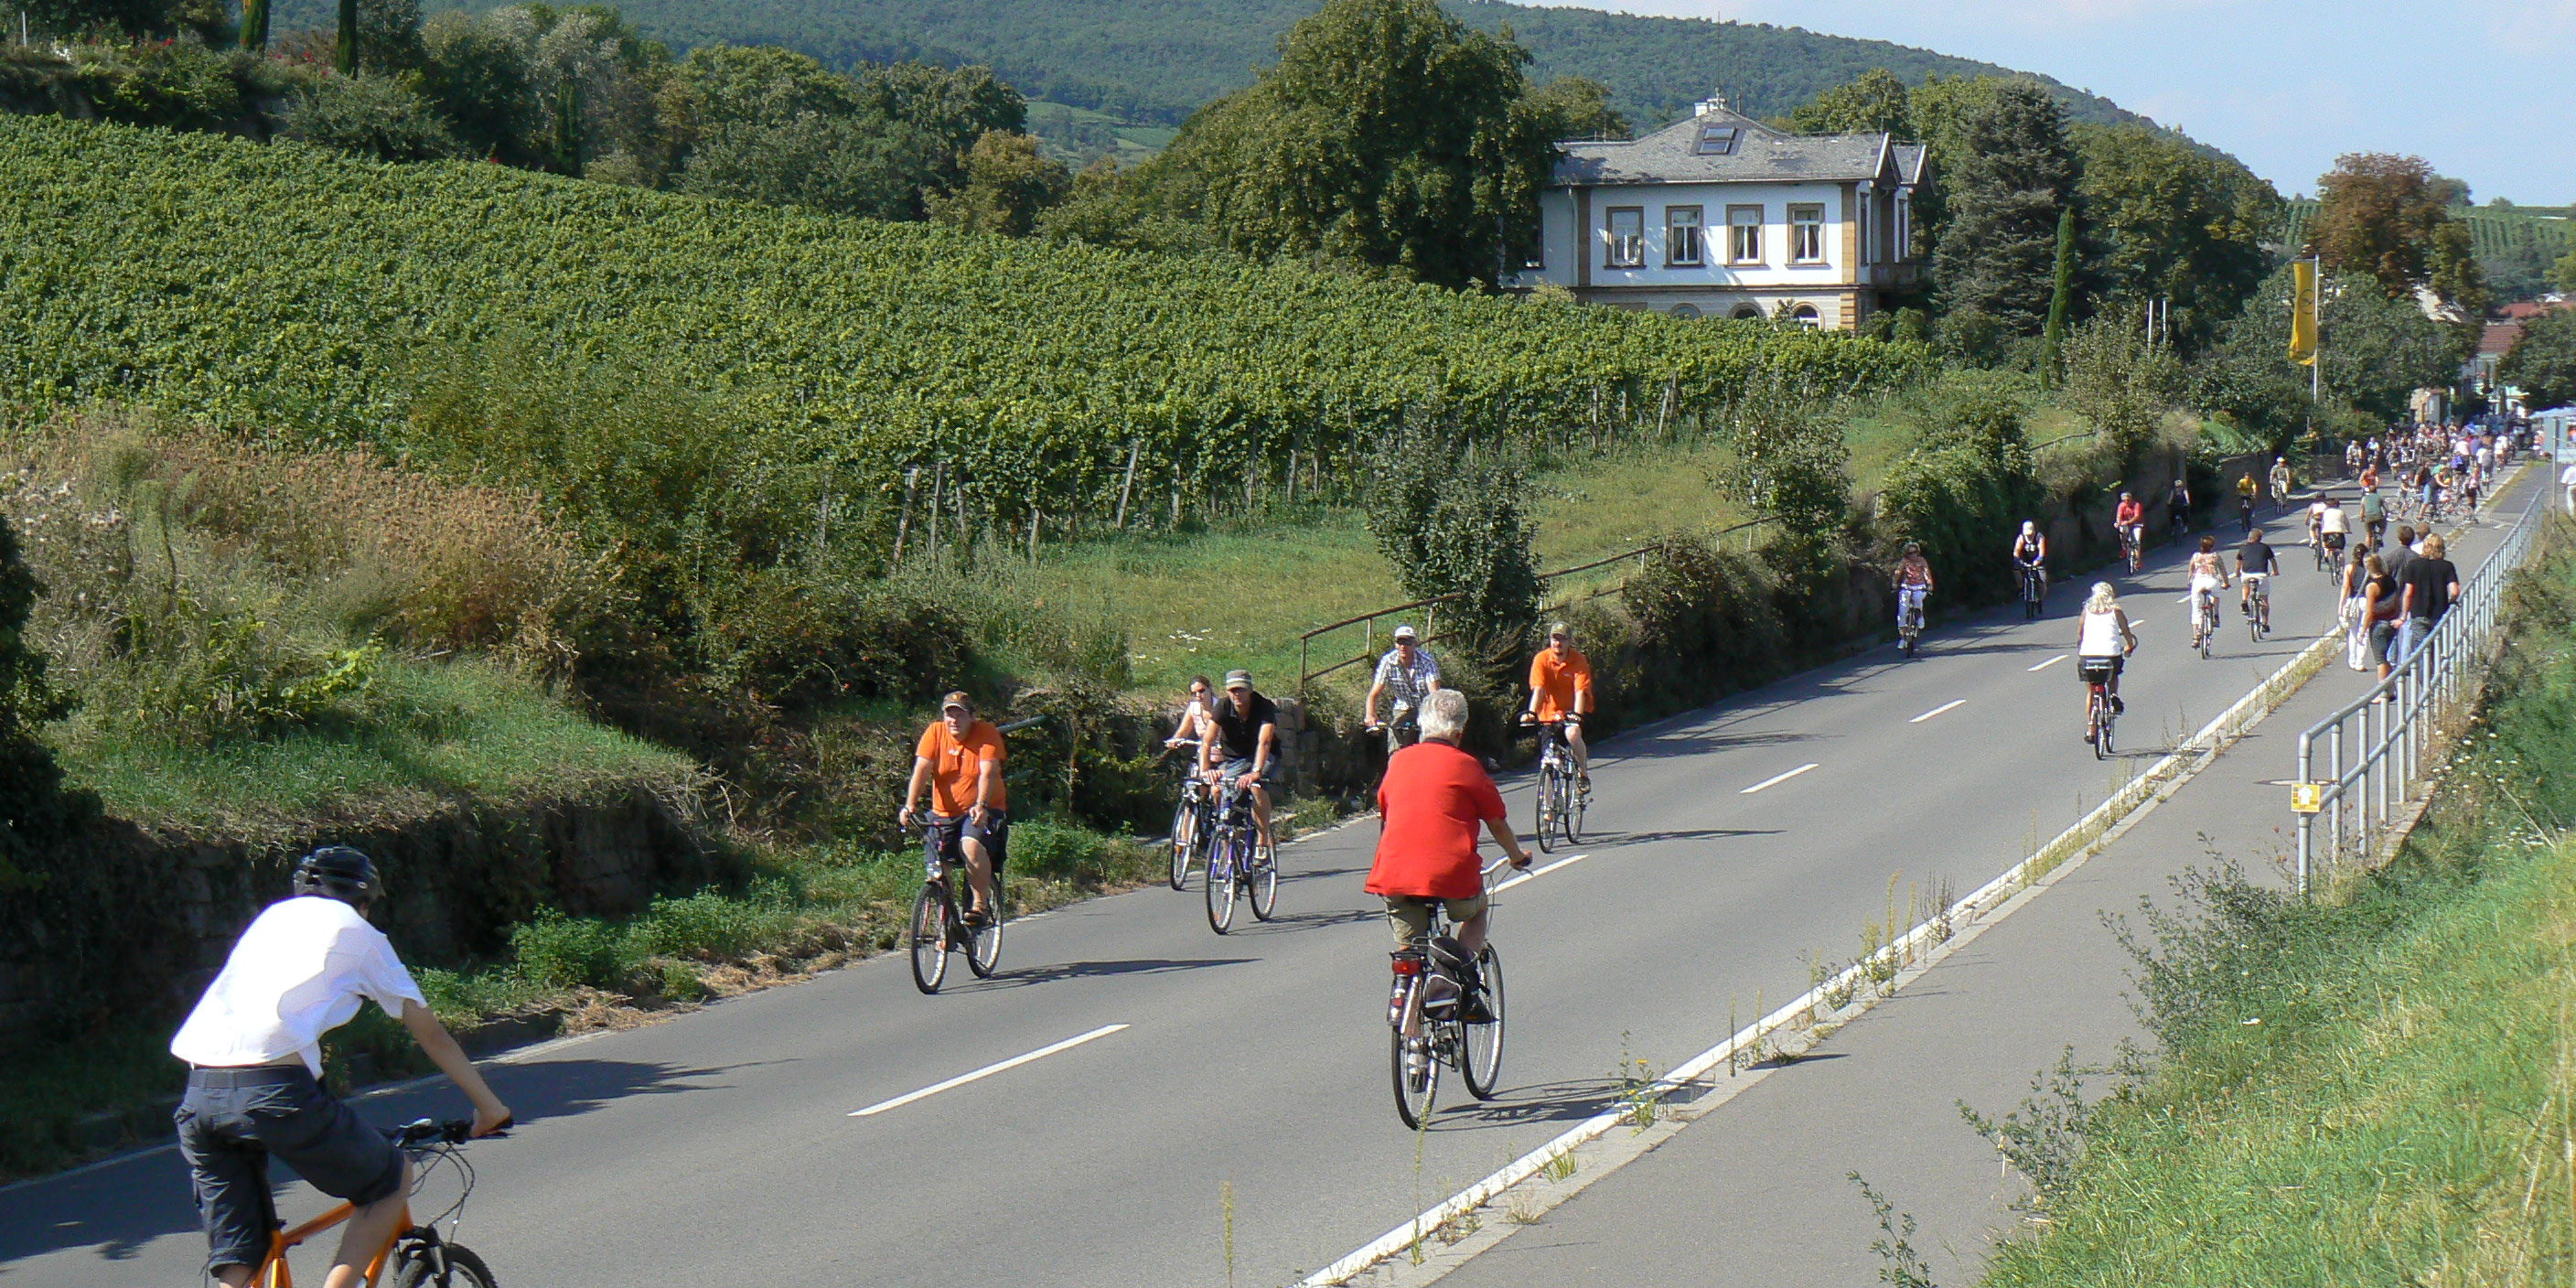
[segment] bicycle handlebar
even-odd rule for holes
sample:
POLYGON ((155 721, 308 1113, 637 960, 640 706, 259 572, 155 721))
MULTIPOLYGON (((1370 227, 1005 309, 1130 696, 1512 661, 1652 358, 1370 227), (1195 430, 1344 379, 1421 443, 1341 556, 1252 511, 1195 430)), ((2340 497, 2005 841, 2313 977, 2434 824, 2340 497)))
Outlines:
POLYGON ((400 1148, 413 1149, 460 1144, 471 1139, 492 1139, 506 1136, 515 1124, 514 1119, 506 1118, 493 1131, 482 1137, 473 1136, 474 1120, 460 1119, 440 1121, 422 1118, 397 1128, 385 1129, 385 1135, 400 1148))

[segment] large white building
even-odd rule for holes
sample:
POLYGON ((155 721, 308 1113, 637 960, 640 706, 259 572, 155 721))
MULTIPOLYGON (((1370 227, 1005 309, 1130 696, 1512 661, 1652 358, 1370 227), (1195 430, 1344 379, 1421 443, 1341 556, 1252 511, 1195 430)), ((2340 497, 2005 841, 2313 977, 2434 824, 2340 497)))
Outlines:
POLYGON ((1887 294, 1915 282, 1921 267, 1913 253, 1912 194, 1925 181, 1923 149, 1881 133, 1801 134, 1782 131, 1727 109, 1721 97, 1699 104, 1694 116, 1632 141, 1566 141, 1541 206, 1543 253, 1507 284, 1527 289, 1549 282, 1569 289, 1582 301, 1696 318, 1788 315, 1810 325, 1849 330, 1885 307, 1887 294))

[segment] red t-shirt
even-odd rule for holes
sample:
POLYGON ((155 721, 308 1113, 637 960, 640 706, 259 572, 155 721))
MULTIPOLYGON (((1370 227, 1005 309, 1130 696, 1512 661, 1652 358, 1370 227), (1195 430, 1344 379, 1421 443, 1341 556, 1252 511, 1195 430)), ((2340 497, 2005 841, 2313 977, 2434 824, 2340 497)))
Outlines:
POLYGON ((1368 893, 1454 899, 1475 897, 1483 891, 1478 850, 1479 825, 1506 817, 1504 804, 1489 775, 1475 757, 1449 744, 1425 740, 1397 751, 1390 759, 1378 794, 1385 825, 1365 889, 1368 893))

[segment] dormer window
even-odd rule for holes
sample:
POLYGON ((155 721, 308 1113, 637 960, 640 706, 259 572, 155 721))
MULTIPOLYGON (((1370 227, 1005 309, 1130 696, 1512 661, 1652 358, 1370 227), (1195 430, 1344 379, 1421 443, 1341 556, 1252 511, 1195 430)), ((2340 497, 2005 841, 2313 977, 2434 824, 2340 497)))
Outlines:
POLYGON ((1728 125, 1705 125, 1700 128, 1696 152, 1700 155, 1731 155, 1740 135, 1739 127, 1728 125))

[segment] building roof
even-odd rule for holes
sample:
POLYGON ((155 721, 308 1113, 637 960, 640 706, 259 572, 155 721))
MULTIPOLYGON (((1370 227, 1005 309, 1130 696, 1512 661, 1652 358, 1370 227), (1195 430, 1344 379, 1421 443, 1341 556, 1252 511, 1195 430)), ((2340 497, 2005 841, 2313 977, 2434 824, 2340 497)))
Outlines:
POLYGON ((1698 114, 1631 141, 1578 140, 1562 142, 1553 182, 1564 185, 1771 181, 1868 181, 1881 177, 1893 155, 1899 181, 1918 181, 1924 164, 1922 147, 1895 143, 1887 133, 1798 134, 1779 130, 1713 102, 1701 104, 1698 114), (1723 154, 1707 154, 1699 147, 1703 126, 1735 127, 1740 133, 1734 146, 1723 154))
POLYGON ((2517 320, 2487 322, 2483 327, 2477 348, 2477 354, 2482 357, 2502 355, 2510 351, 2522 334, 2523 324, 2517 320))

